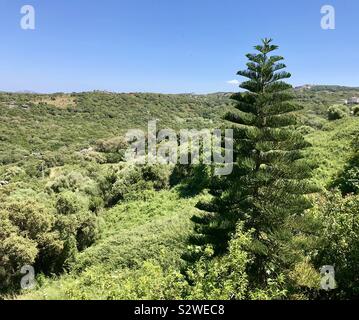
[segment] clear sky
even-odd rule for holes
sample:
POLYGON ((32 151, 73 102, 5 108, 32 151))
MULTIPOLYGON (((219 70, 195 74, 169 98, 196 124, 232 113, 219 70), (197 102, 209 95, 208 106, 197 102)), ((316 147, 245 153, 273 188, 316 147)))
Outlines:
POLYGON ((0 90, 7 91, 29 90, 39 92, 106 90, 121 92, 164 92, 168 93, 189 92, 203 93, 221 91, 236 91, 236 86, 227 82, 238 78, 235 73, 244 67, 246 62, 244 54, 253 51, 253 47, 262 37, 272 37, 280 47, 279 53, 285 57, 288 69, 293 75, 291 80, 292 85, 311 84, 333 84, 359 86, 359 0, 176 0, 0 0, 0 90), (20 8, 27 4, 34 5, 36 16, 36 30, 22 30, 20 26, 20 8), (322 16, 320 8, 328 3, 336 8, 336 30, 323 30, 320 24, 322 16))

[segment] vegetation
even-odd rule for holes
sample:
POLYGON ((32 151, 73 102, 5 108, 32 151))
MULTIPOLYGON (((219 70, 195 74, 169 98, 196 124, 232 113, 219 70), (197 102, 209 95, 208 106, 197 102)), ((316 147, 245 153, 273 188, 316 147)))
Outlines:
POLYGON ((252 261, 247 267, 251 286, 261 288, 266 286, 270 278, 291 273, 299 263, 305 262, 305 257, 295 245, 297 234, 304 234, 300 221, 305 211, 312 207, 307 195, 318 191, 309 181, 313 165, 303 159, 303 149, 309 146, 301 134, 297 133, 293 127, 297 122, 294 112, 299 108, 291 102, 292 98, 288 91, 292 87, 281 80, 291 77, 289 73, 282 70, 286 67, 282 62, 283 58, 272 54, 278 47, 272 44, 270 39, 264 39, 262 45, 256 46, 257 54, 248 54, 247 70, 238 72, 238 74, 250 79, 239 86, 248 91, 232 96, 236 102, 235 109, 226 115, 226 119, 234 124, 235 134, 235 166, 233 172, 228 178, 218 179, 211 190, 215 197, 209 204, 202 204, 198 206, 209 213, 195 218, 198 234, 192 237, 194 245, 211 245, 217 254, 223 255, 226 251, 228 242, 232 237, 239 222, 243 223, 245 232, 251 231, 251 242, 246 250, 252 255, 252 261))
POLYGON ((331 120, 336 120, 341 119, 347 116, 348 116, 349 112, 348 108, 346 106, 334 105, 335 106, 331 106, 328 110, 328 119, 331 120))
POLYGON ((359 94, 359 89, 334 86, 316 86, 304 89, 292 89, 281 80, 288 77, 280 57, 269 55, 276 47, 266 40, 255 55, 249 55, 248 70, 238 73, 250 79, 241 86, 247 91, 234 95, 223 93, 200 95, 121 94, 102 92, 45 95, 0 93, 0 296, 5 299, 343 299, 358 297, 359 236, 359 188, 358 135, 359 121, 355 106, 349 110, 342 101, 359 94), (147 128, 147 120, 158 119, 158 128, 219 128, 231 126, 235 128, 235 154, 237 161, 233 173, 228 177, 213 177, 211 167, 203 165, 137 165, 124 161, 124 150, 128 147, 123 135, 130 128, 147 128), (320 268, 325 265, 335 266, 336 289, 327 292, 321 289, 320 268), (32 264, 36 272, 36 288, 31 290, 20 289, 21 267, 32 264), (328 110, 344 112, 346 116, 328 120, 328 110))

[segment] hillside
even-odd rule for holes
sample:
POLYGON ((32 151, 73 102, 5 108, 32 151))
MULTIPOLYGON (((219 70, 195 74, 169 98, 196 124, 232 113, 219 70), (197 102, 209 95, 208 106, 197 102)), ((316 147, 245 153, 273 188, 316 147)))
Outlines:
POLYGON ((56 151, 60 149, 66 154, 87 147, 100 138, 107 138, 123 134, 130 128, 146 129, 148 121, 158 119, 158 126, 164 128, 174 128, 185 127, 189 128, 206 127, 218 122, 228 103, 227 97, 222 95, 201 96, 187 95, 131 94, 117 94, 98 92, 67 95, 63 94, 45 95, 19 94, 0 94, 1 121, 0 142, 1 157, 0 162, 5 163, 13 163, 31 155, 32 152, 56 151))

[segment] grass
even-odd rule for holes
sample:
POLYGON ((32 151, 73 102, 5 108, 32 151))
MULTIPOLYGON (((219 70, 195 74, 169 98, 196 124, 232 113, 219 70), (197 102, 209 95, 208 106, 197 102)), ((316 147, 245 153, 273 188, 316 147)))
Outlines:
MULTIPOLYGON (((40 276, 41 286, 33 292, 25 293, 19 299, 46 299, 55 300, 84 298, 81 294, 86 294, 86 299, 108 299, 111 290, 101 290, 100 286, 106 283, 105 277, 123 282, 126 278, 137 275, 146 265, 146 261, 154 261, 164 268, 172 267, 179 269, 182 263, 181 256, 186 248, 186 240, 193 227, 190 218, 199 211, 193 206, 204 196, 188 199, 181 199, 175 190, 151 193, 150 199, 134 201, 118 205, 103 214, 101 226, 102 231, 101 238, 97 243, 80 254, 70 273, 62 276, 49 279, 40 276), (102 281, 93 276, 100 273, 102 281)), ((117 296, 123 294, 123 288, 115 289, 117 296)))
POLYGON ((358 136, 359 124, 359 117, 348 117, 327 123, 323 130, 314 131, 307 136, 307 140, 312 143, 312 147, 307 150, 309 158, 313 160, 319 167, 314 171, 314 179, 324 187, 328 185, 339 172, 343 170, 345 164, 346 164, 353 152, 351 144, 354 138, 358 136))

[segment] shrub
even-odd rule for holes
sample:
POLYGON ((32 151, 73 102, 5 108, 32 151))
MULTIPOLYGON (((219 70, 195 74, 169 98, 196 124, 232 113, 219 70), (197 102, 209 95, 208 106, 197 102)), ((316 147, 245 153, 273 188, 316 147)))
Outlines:
POLYGON ((56 205, 57 213, 67 215, 71 214, 75 214, 80 212, 87 211, 89 208, 89 202, 87 198, 83 196, 79 193, 77 193, 70 191, 65 191, 58 195, 56 205))
POLYGON ((325 124, 326 122, 326 120, 318 116, 312 115, 307 115, 303 120, 303 125, 309 126, 310 127, 316 130, 321 130, 325 124))
POLYGON ((56 258, 59 251, 58 249, 61 244, 58 238, 58 234, 53 233, 55 222, 55 215, 46 207, 32 200, 24 200, 2 204, 0 210, 0 267, 7 273, 6 281, 12 282, 19 272, 21 267, 27 264, 36 265, 41 269, 45 266, 41 262, 46 260, 51 263, 47 267, 49 271, 56 263, 56 258))
POLYGON ((333 186, 335 187, 339 187, 344 196, 352 193, 355 194, 359 194, 359 153, 356 153, 346 166, 339 176, 334 182, 333 186))
POLYGON ((91 198, 90 196, 89 209, 90 211, 96 213, 97 213, 101 210, 100 209, 104 207, 104 200, 99 196, 92 196, 91 198))
POLYGON ((335 105, 328 108, 328 119, 332 121, 335 120, 341 119, 347 116, 349 112, 348 108, 346 106, 340 105, 335 105))
POLYGON ((115 271, 108 270, 105 266, 94 266, 87 269, 82 274, 80 279, 76 280, 71 278, 65 284, 64 295, 66 299, 81 300, 142 300, 173 300, 180 299, 184 296, 183 292, 187 289, 188 285, 183 276, 179 272, 172 269, 165 269, 158 264, 155 260, 148 260, 143 263, 141 267, 135 270, 127 268, 115 271))
POLYGON ((353 108, 352 106, 352 111, 355 116, 359 116, 359 106, 354 106, 353 108))
POLYGON ((4 239, 0 239, 0 283, 5 282, 10 286, 12 281, 14 281, 15 277, 19 275, 22 267, 26 265, 34 265, 38 252, 37 246, 35 241, 24 237, 19 235, 15 233, 11 233, 9 236, 4 239))
POLYGON ((320 198, 317 205, 313 211, 313 214, 321 228, 317 230, 319 237, 315 247, 317 253, 314 260, 318 268, 327 265, 335 266, 335 279, 337 283, 337 289, 333 293, 333 297, 349 299, 359 296, 359 286, 358 282, 359 266, 359 196, 349 196, 342 198, 341 194, 337 192, 328 192, 320 198))
POLYGON ((298 128, 298 133, 299 131, 302 135, 306 135, 311 133, 315 131, 315 129, 314 128, 310 126, 305 125, 303 126, 302 126, 298 128))
POLYGON ((88 199, 80 194, 76 194, 70 191, 66 191, 59 195, 56 205, 59 215, 55 214, 53 210, 34 200, 15 198, 9 202, 1 203, 0 210, 0 280, 6 281, 8 290, 17 277, 22 266, 29 264, 34 266, 38 272, 51 273, 58 273, 68 266, 74 259, 78 250, 83 250, 94 242, 97 236, 97 220, 95 215, 88 211, 88 199))
POLYGON ((92 195, 98 195, 99 191, 97 183, 93 180, 79 172, 73 171, 68 173, 58 175, 51 181, 47 183, 46 188, 49 193, 53 192, 58 193, 65 191, 70 191, 75 192, 82 191, 87 194, 92 195))
POLYGON ((159 190, 167 188, 169 185, 170 176, 172 172, 173 168, 169 165, 161 165, 158 164, 154 165, 146 165, 141 168, 141 170, 142 176, 145 181, 149 181, 153 182, 153 186, 155 190, 159 190))
POLYGON ((42 205, 34 201, 30 200, 21 201, 10 203, 4 205, 4 209, 8 212, 8 218, 14 226, 18 227, 19 233, 31 239, 36 240, 40 234, 48 232, 52 227, 54 223, 55 219, 55 215, 49 209, 42 205))
POLYGON ((222 257, 216 258, 212 258, 214 252, 211 247, 207 247, 204 251, 204 255, 193 267, 188 270, 189 283, 191 283, 190 292, 190 299, 207 300, 219 299, 222 300, 231 300, 229 299, 242 300, 247 297, 248 281, 246 270, 247 266, 250 261, 248 253, 244 250, 250 240, 250 233, 244 234, 240 228, 238 228, 236 237, 230 241, 228 254, 222 257))
POLYGON ((154 189, 155 190, 160 190, 168 187, 172 168, 166 165, 150 165, 140 166, 127 165, 116 168, 112 168, 101 183, 101 189, 105 197, 105 202, 107 206, 112 206, 123 200, 134 199, 141 197, 141 191, 154 189))
POLYGON ((95 145, 95 150, 99 152, 110 153, 114 153, 127 149, 127 143, 125 139, 121 137, 116 137, 106 140, 98 140, 95 145))
POLYGON ((107 162, 107 157, 100 153, 95 151, 92 151, 88 152, 83 155, 83 159, 86 161, 93 161, 100 164, 103 164, 107 162))
POLYGON ((59 175, 61 176, 57 176, 54 181, 48 183, 47 188, 49 191, 53 191, 57 193, 70 188, 69 182, 66 176, 64 175, 59 175))
POLYGON ((97 222, 93 214, 91 213, 83 213, 78 217, 79 223, 78 225, 76 237, 77 245, 78 250, 81 251, 85 249, 94 243, 98 236, 98 233, 97 222))
POLYGON ((124 153, 123 151, 120 151, 116 152, 106 153, 106 163, 112 163, 110 164, 118 163, 124 160, 124 153))
POLYGON ((22 177, 26 174, 24 170, 21 168, 17 166, 11 166, 13 167, 9 167, 4 171, 6 172, 2 175, 2 179, 6 181, 10 181, 15 178, 18 177, 22 177))

